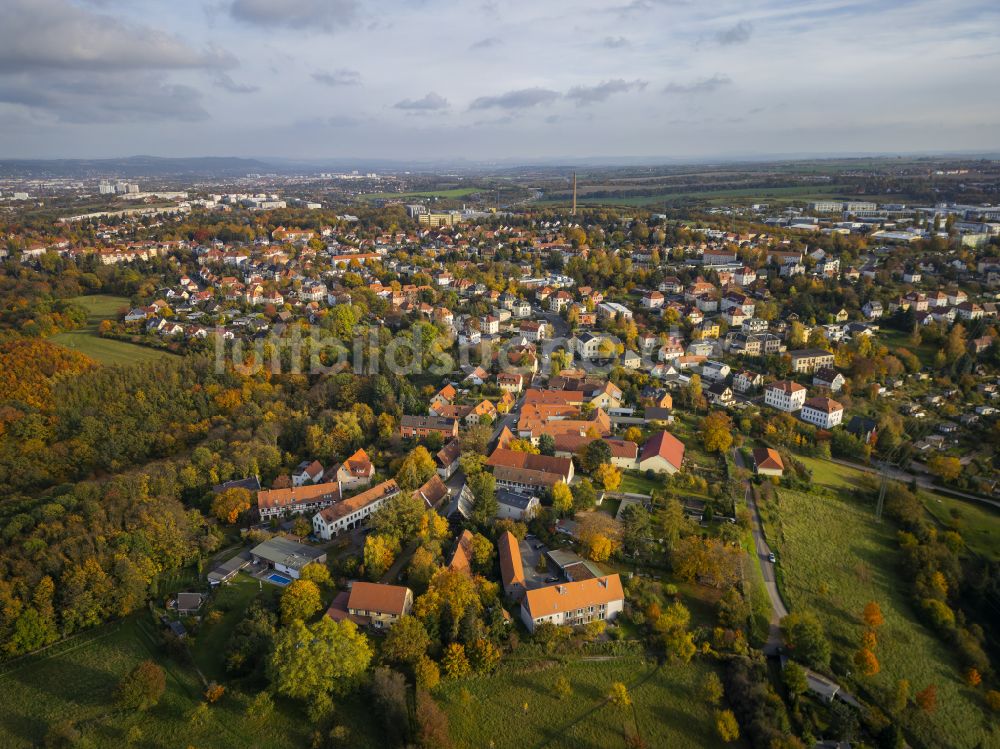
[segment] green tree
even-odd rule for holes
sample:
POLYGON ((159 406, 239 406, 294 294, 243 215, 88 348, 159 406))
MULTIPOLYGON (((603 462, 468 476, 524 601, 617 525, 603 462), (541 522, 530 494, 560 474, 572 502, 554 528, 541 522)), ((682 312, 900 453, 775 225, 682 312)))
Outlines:
POLYGON ((818 668, 828 668, 831 655, 831 646, 819 619, 812 611, 797 611, 789 614, 781 620, 780 624, 783 637, 787 646, 793 651, 795 655, 809 665, 818 668))
POLYGON ((724 691, 722 683, 718 675, 715 671, 709 671, 702 679, 700 687, 701 698, 710 705, 718 705, 721 701, 724 695, 724 691))
POLYGON ((385 638, 381 652, 383 658, 389 662, 414 664, 424 656, 430 643, 430 638, 422 622, 415 617, 407 615, 400 618, 389 630, 385 638))
POLYGON ((583 449, 581 456, 581 465, 584 470, 592 473, 600 466, 611 462, 612 454, 610 445, 604 440, 600 439, 596 439, 589 442, 583 449))
POLYGON ((355 686, 368 667, 372 657, 372 651, 367 638, 349 619, 337 622, 328 617, 308 626, 298 619, 280 631, 275 638, 275 646, 268 663, 268 673, 276 692, 291 698, 304 701, 312 699, 317 695, 328 696, 332 693, 344 694, 355 686))
POLYGON ((596 505, 597 493, 592 481, 588 478, 583 478, 572 487, 573 501, 573 507, 574 511, 578 511, 591 509, 596 505))
POLYGON ((496 515, 499 507, 496 497, 496 485, 495 478, 492 474, 485 471, 481 472, 472 476, 467 476, 467 482, 475 499, 472 512, 472 520, 481 527, 488 525, 496 515))
POLYGON ((808 684, 805 670, 793 661, 788 661, 785 666, 782 675, 785 686, 789 694, 793 699, 797 698, 806 692, 808 688, 808 684))
POLYGON ((538 448, 541 455, 552 456, 555 454, 555 442, 553 436, 549 434, 542 434, 539 438, 538 448))

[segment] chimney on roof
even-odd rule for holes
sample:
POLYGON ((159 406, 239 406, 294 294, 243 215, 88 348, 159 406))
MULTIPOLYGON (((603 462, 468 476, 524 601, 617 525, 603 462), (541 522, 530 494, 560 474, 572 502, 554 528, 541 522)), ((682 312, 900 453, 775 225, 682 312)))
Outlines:
POLYGON ((598 579, 598 584, 602 587, 607 588, 608 582, 607 577, 603 577, 598 579))
POLYGON ((565 591, 565 586, 561 585, 557 585, 556 587, 557 591, 559 594, 563 594, 567 591, 565 591))

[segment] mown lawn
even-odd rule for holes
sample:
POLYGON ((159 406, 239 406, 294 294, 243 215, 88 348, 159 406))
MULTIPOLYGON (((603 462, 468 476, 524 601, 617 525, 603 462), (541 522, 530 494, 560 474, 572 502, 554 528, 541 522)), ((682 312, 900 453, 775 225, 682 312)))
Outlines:
POLYGON ((885 618, 876 652, 882 671, 872 678, 860 678, 859 688, 884 704, 900 678, 909 679, 914 693, 933 683, 938 689, 938 709, 931 716, 918 712, 912 705, 903 715, 902 724, 926 746, 968 747, 997 745, 998 733, 993 735, 980 698, 961 681, 958 663, 944 642, 919 621, 908 596, 909 584, 896 572, 899 559, 893 526, 888 522, 874 523, 872 508, 845 493, 820 496, 779 488, 774 499, 762 501, 769 542, 778 551, 780 580, 789 610, 811 609, 821 617, 834 649, 834 662, 841 674, 854 668, 850 660, 857 649, 862 630, 860 615, 867 601, 878 601, 885 618))
POLYGON ((649 479, 639 473, 630 471, 623 471, 621 484, 618 491, 625 493, 632 493, 650 495, 654 489, 659 489, 663 487, 663 480, 649 479))
POLYGON ((51 337, 51 341, 62 346, 82 353, 105 365, 125 365, 134 363, 159 360, 174 355, 164 351, 117 340, 101 338, 98 334, 98 326, 104 319, 116 319, 123 308, 128 308, 129 302, 128 298, 109 295, 89 295, 74 298, 70 301, 87 309, 88 317, 86 326, 78 330, 61 333, 51 337))
POLYGON ((577 660, 564 664, 554 660, 510 661, 495 675, 450 682, 438 690, 442 705, 448 713, 454 745, 462 749, 486 747, 564 747, 568 749, 602 749, 624 746, 624 722, 633 721, 647 747, 717 747, 712 710, 698 695, 698 683, 711 665, 698 659, 685 666, 656 664, 637 656, 604 661, 577 660), (635 710, 624 713, 605 701, 610 686, 615 680, 627 684, 635 710), (562 700, 555 696, 555 683, 561 676, 570 680, 572 695, 562 700))

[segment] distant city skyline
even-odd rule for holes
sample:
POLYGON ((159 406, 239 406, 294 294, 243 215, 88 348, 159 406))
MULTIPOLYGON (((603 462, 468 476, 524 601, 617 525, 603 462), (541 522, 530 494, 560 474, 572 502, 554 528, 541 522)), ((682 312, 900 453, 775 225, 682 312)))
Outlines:
POLYGON ((548 162, 592 156, 628 161, 805 154, 944 153, 1000 150, 1000 6, 984 0, 855 2, 851 0, 728 0, 707 4, 684 0, 574 0, 450 3, 432 0, 374 3, 357 0, 214 0, 165 4, 144 0, 5 0, 0 35, 0 158, 105 158, 141 154, 160 156, 228 155, 255 158, 437 160, 548 162))

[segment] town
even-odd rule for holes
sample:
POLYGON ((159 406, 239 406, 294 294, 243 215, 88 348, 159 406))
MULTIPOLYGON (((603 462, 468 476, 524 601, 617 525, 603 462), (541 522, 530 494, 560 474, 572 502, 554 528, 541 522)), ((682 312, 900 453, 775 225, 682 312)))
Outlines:
MULTIPOLYGON (((788 746, 988 746, 1000 736, 1000 687, 995 680, 1000 359, 1000 209, 987 203, 808 199, 769 204, 762 196, 652 210, 590 206, 580 199, 578 174, 564 203, 546 204, 546 183, 522 182, 517 205, 498 206, 488 186, 456 195, 408 186, 406 174, 221 178, 212 185, 11 178, 0 195, 3 390, 0 423, 4 579, 0 584, 0 692, 62 678, 63 669, 95 669, 84 682, 119 713, 57 711, 28 731, 3 723, 21 745, 71 746, 116 736, 134 746, 169 735, 196 746, 514 746, 562 730, 571 744, 788 746)), ((71 681, 46 700, 77 700, 71 681)))

